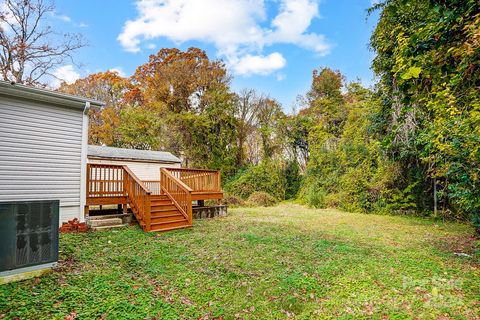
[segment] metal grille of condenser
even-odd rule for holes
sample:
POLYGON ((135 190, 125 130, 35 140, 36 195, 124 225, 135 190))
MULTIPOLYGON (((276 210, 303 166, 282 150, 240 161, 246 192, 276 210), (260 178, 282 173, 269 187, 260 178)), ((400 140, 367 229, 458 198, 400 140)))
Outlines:
POLYGON ((58 235, 59 213, 59 200, 46 200, 42 201, 0 202, 0 272, 9 270, 55 262, 58 260, 58 235))

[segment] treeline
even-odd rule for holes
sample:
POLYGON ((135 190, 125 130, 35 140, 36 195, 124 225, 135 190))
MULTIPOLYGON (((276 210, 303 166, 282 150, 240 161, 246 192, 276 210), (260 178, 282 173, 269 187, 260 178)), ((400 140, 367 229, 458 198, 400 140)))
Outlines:
POLYGON ((449 219, 471 219, 476 226, 480 226, 480 102, 479 57, 480 11, 477 1, 392 0, 375 5, 371 10, 380 10, 380 19, 370 41, 376 55, 372 66, 379 80, 373 91, 363 87, 358 83, 348 83, 339 71, 323 68, 313 71, 310 90, 299 101, 297 112, 286 113, 277 101, 252 89, 234 92, 230 88, 230 77, 222 61, 212 60, 200 49, 192 48, 184 52, 177 49, 163 49, 138 68, 132 77, 124 78, 114 72, 93 74, 70 85, 63 84, 60 90, 106 101, 107 105, 102 111, 91 113, 90 143, 122 147, 170 151, 183 159, 185 166, 221 169, 229 201, 233 203, 251 202, 268 205, 284 199, 294 199, 316 207, 336 207, 352 211, 436 216, 449 219))

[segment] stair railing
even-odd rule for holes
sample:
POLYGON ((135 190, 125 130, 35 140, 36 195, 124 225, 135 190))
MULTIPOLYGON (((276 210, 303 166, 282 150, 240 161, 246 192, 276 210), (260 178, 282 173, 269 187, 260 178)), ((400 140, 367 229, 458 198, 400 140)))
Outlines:
POLYGON ((221 192, 220 171, 216 170, 195 169, 185 168, 167 168, 168 171, 174 176, 183 182, 188 186, 195 192, 221 192))
POLYGON ((128 197, 130 202, 130 206, 136 217, 138 221, 142 220, 145 227, 145 231, 151 231, 151 192, 144 184, 128 167, 129 166, 124 165, 123 168, 125 173, 124 178, 124 189, 128 197))
POLYGON ((137 176, 125 165, 95 164, 87 164, 87 198, 94 199, 118 197, 126 197, 135 216, 146 232, 151 230, 151 192, 137 176))
POLYGON ((174 204, 177 208, 187 220, 189 225, 192 225, 192 189, 183 182, 178 178, 173 175, 166 168, 160 168, 160 174, 161 192, 167 196, 174 204))

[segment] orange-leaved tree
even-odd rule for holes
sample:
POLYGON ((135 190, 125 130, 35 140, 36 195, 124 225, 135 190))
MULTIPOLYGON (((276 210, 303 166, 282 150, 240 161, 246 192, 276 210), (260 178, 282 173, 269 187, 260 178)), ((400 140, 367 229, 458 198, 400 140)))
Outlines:
POLYGON ((106 106, 101 110, 90 110, 89 143, 98 145, 119 146, 123 146, 123 140, 119 128, 121 124, 121 112, 128 106, 140 105, 142 99, 140 92, 131 82, 128 78, 121 77, 117 72, 109 71, 89 75, 70 84, 63 83, 58 90, 65 93, 83 96, 88 98, 95 99, 105 102, 106 106))

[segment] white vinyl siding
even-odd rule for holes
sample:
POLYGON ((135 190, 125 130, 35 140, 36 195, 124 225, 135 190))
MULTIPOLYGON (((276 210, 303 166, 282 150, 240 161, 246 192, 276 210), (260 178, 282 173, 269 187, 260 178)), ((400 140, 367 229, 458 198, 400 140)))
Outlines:
POLYGON ((132 172, 142 181, 147 180, 160 180, 160 168, 164 167, 177 168, 181 167, 179 163, 162 163, 154 162, 138 161, 118 160, 98 159, 92 158, 88 158, 88 163, 101 164, 127 165, 132 172))
POLYGON ((75 217, 80 218, 80 204, 82 133, 83 110, 5 97, 0 97, 0 201, 31 200, 56 199, 60 200, 60 220, 64 221, 75 217))

